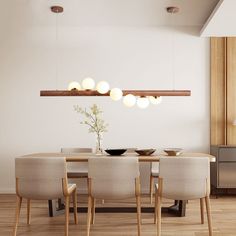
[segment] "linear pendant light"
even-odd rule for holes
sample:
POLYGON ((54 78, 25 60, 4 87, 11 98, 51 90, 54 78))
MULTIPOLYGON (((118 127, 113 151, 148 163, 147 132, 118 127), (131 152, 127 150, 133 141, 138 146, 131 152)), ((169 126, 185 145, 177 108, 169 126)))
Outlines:
MULTIPOLYGON (((122 90, 123 94, 123 96, 130 94, 132 94, 135 96, 145 96, 143 97, 150 96, 191 96, 191 91, 189 90, 122 90)), ((107 93, 103 94, 102 94, 95 90, 48 90, 44 90, 40 91, 40 96, 110 96, 110 89, 107 93)))
MULTIPOLYGON (((110 92, 113 90, 108 90, 107 92, 103 93, 100 92, 96 90, 90 89, 80 90, 80 84, 76 82, 78 87, 72 88, 68 90, 41 90, 39 95, 44 97, 47 96, 100 96, 111 96, 110 92)), ((121 90, 122 94, 121 96, 126 96, 130 94, 134 96, 137 96, 142 98, 145 97, 151 97, 157 98, 163 96, 191 96, 191 90, 178 90, 172 89, 174 90, 121 90)), ((62 13, 63 11, 63 7, 59 6, 52 6, 50 10, 54 13, 62 13)), ((179 9, 175 7, 171 7, 167 8, 167 13, 174 13, 178 12, 179 9)))

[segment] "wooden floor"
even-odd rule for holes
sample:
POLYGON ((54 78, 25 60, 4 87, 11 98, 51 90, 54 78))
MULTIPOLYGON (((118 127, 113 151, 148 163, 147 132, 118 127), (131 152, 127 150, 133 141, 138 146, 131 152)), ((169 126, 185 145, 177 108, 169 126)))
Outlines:
MULTIPOLYGON (((64 236, 64 215, 59 216, 52 218, 48 217, 47 202, 41 201, 36 201, 32 203, 32 219, 30 227, 26 225, 26 204, 24 200, 21 213, 20 222, 17 236, 64 236)), ((163 215, 162 228, 162 236, 208 236, 207 222, 203 225, 200 224, 200 218, 199 201, 190 201, 187 205, 187 216, 181 218, 168 215, 163 215)), ((91 236, 130 236, 137 235, 136 214, 130 213, 96 213, 95 224, 91 226, 91 236)), ((236 236, 236 197, 230 196, 232 197, 219 197, 219 199, 211 198, 212 213, 214 236, 236 236)), ((12 230, 15 208, 15 195, 0 195, 0 236, 9 236, 12 234, 12 230)), ((79 216, 79 225, 73 225, 73 215, 71 214, 69 233, 70 236, 81 236, 85 235, 86 225, 86 214, 82 213, 79 216)), ((153 222, 153 214, 142 213, 142 236, 152 236, 156 235, 156 228, 153 222)), ((80 205, 84 205, 86 202, 86 197, 78 195, 78 200, 80 205)), ((147 196, 142 197, 142 205, 147 205, 149 200, 147 196)), ((118 205, 129 205, 133 204, 131 199, 129 202, 119 202, 118 205)), ((105 205, 114 205, 114 203, 109 202, 105 202, 105 205)), ((165 201, 165 205, 171 205, 171 201, 165 201)))

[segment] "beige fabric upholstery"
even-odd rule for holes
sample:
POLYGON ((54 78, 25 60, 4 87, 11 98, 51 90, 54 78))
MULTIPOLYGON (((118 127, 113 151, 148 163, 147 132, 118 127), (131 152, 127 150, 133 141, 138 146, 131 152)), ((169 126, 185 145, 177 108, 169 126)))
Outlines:
POLYGON ((125 154, 138 154, 134 151, 138 149, 136 148, 127 148, 127 152, 126 150, 125 154))
MULTIPOLYGON (((88 175, 88 164, 86 163, 67 163, 67 167, 68 177, 71 178, 76 178, 86 176, 88 175)), ((73 153, 92 153, 92 148, 61 148, 61 152, 66 154, 73 153)))
POLYGON ((26 158, 21 157, 15 159, 15 174, 18 181, 18 193, 21 197, 35 200, 40 199, 40 200, 47 199, 54 199, 59 198, 63 196, 62 179, 66 177, 67 173, 66 172, 66 163, 65 158, 61 157, 33 158, 26 157, 26 158))
POLYGON ((158 177, 159 175, 159 163, 157 162, 152 162, 151 165, 151 175, 155 177, 158 177))
POLYGON ((207 184, 207 178, 210 179, 209 159, 202 157, 164 157, 160 159, 160 173, 159 177, 163 179, 162 188, 162 197, 171 199, 180 200, 188 200, 202 198, 207 196, 210 191, 210 180, 207 184))
POLYGON ((135 196, 135 178, 139 177, 139 163, 137 157, 93 157, 88 159, 88 175, 91 180, 91 193, 92 197, 96 198, 105 199, 123 199, 135 196))

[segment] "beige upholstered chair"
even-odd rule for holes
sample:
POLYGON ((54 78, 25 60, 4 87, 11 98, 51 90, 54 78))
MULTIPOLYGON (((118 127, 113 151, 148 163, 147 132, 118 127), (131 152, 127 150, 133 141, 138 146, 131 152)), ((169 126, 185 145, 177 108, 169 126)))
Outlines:
POLYGON ((61 157, 42 157, 36 158, 24 157, 14 159, 15 160, 16 191, 17 197, 16 215, 15 222, 14 231, 13 235, 16 235, 20 212, 21 204, 23 198, 27 199, 27 223, 30 224, 30 200, 44 200, 55 199, 65 197, 65 236, 68 236, 69 212, 69 199, 71 195, 73 196, 74 210, 74 220, 77 225, 77 204, 76 185, 74 184, 68 185, 67 180, 66 163, 65 158, 61 157))
MULTIPOLYGON (((68 178, 87 178, 88 176, 88 167, 87 163, 67 163, 67 174, 68 178)), ((72 153, 92 153, 92 148, 61 148, 61 153, 69 154, 72 153)))
POLYGON ((150 166, 151 167, 150 170, 150 201, 151 205, 153 201, 154 185, 154 179, 157 178, 158 178, 159 174, 159 163, 157 162, 152 162, 150 166))
POLYGON ((210 193, 210 178, 209 159, 202 157, 164 157, 160 159, 160 172, 158 180, 158 185, 156 185, 156 198, 155 221, 157 224, 157 235, 160 236, 161 234, 161 204, 162 198, 165 198, 177 200, 187 200, 200 199, 201 221, 202 225, 204 222, 204 201, 205 199, 208 222, 209 235, 212 236, 212 230, 211 215, 209 195, 210 193))
POLYGON ((136 197, 137 210, 138 230, 138 235, 140 236, 141 224, 141 213, 140 192, 139 165, 137 157, 124 157, 126 158, 118 157, 94 157, 88 159, 88 190, 89 194, 88 199, 87 231, 87 236, 89 236, 90 228, 91 221, 94 222, 95 206, 95 199, 124 199, 129 198, 136 197))

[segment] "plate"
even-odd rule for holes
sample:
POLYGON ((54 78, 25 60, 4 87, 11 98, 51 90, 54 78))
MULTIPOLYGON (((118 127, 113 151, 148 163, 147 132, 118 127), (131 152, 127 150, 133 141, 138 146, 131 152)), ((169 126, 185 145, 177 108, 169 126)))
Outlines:
POLYGON ((149 156, 153 154, 156 150, 157 149, 139 149, 135 150, 135 152, 142 156, 149 156))
POLYGON ((126 149, 106 149, 105 152, 112 156, 119 156, 123 154, 128 150, 126 149))
POLYGON ((166 152, 168 156, 177 156, 181 154, 183 149, 179 148, 168 148, 163 150, 165 151, 163 152, 166 152))

